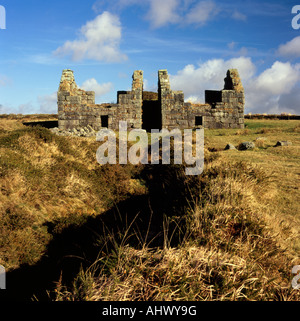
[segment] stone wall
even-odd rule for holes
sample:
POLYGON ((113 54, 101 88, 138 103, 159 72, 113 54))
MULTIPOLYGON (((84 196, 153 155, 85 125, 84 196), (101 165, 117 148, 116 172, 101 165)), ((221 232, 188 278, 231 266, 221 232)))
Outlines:
POLYGON ((111 126, 112 129, 118 129, 118 120, 127 120, 128 126, 130 128, 142 128, 142 115, 143 93, 143 72, 139 70, 133 72, 134 73, 132 77, 132 91, 118 91, 118 106, 116 118, 117 121, 115 122, 114 126, 111 126))
POLYGON ((223 90, 219 91, 215 91, 209 90, 205 91, 205 104, 198 104, 184 103, 184 95, 182 91, 172 91, 170 87, 169 77, 166 70, 160 70, 158 74, 158 93, 161 104, 162 122, 162 127, 167 129, 180 128, 195 128, 199 127, 210 128, 244 128, 244 91, 237 69, 229 69, 227 73, 223 90))
POLYGON ((245 101, 244 94, 244 90, 237 69, 229 69, 227 73, 223 90, 219 91, 205 90, 205 104, 190 104, 186 107, 188 111, 189 127, 196 128, 200 126, 204 126, 204 128, 244 128, 244 105, 245 101))
POLYGON ((184 104, 184 95, 182 91, 175 91, 171 90, 170 85, 169 78, 167 70, 160 70, 158 73, 158 96, 160 103, 161 107, 162 121, 162 128, 172 129, 177 128, 188 128, 189 126, 187 116, 187 111, 184 104))
POLYGON ((237 69, 229 69, 226 74, 224 89, 220 91, 205 90, 205 104, 193 104, 184 102, 184 95, 182 91, 172 91, 167 70, 158 70, 158 93, 143 92, 143 71, 137 70, 132 75, 132 91, 118 91, 117 96, 117 104, 95 104, 95 93, 91 91, 85 91, 77 87, 74 77, 73 71, 69 69, 64 69, 62 75, 57 96, 58 100, 58 116, 60 129, 75 129, 90 126, 96 131, 106 127, 117 130, 121 119, 128 122, 128 128, 144 128, 148 130, 153 129, 195 128, 199 127, 210 128, 244 128, 244 91, 237 69))
POLYGON ((70 129, 90 126, 96 130, 106 127, 113 129, 118 129, 118 120, 127 120, 129 128, 141 128, 142 123, 141 121, 142 113, 141 113, 143 89, 143 71, 134 71, 133 78, 132 91, 122 91, 118 92, 118 104, 95 104, 95 93, 91 91, 85 91, 77 87, 72 70, 67 69, 63 71, 58 92, 58 107, 59 129, 70 129))
POLYGON ((237 69, 231 69, 227 71, 226 79, 225 77, 224 82, 224 89, 220 91, 205 91, 206 103, 211 105, 210 112, 204 115, 205 119, 206 128, 244 128, 244 106, 245 102, 244 91, 237 69), (216 101, 212 101, 214 96, 216 101))
POLYGON ((95 93, 91 91, 85 91, 77 87, 74 77, 73 71, 69 69, 63 70, 61 79, 57 96, 58 100, 58 123, 60 129, 70 129, 74 128, 85 127, 88 125, 95 126, 97 130, 101 128, 101 119, 100 117, 101 113, 99 108, 95 108, 95 93))

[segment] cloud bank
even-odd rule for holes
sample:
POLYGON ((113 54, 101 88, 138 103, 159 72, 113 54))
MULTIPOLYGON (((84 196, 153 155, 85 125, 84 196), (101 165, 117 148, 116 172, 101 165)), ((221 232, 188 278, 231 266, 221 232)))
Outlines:
POLYGON ((272 66, 268 68, 259 74, 256 73, 256 66, 249 57, 240 57, 227 60, 219 59, 212 59, 197 65, 187 65, 175 75, 170 75, 171 88, 175 90, 182 90, 185 94, 185 100, 195 102, 204 102, 204 89, 221 90, 224 86, 224 78, 228 69, 236 67, 239 71, 245 91, 246 104, 245 106, 246 112, 259 113, 272 113, 289 112, 295 114, 300 114, 300 93, 299 89, 300 73, 300 64, 293 64, 286 62, 275 61, 272 66))
POLYGON ((111 91, 113 87, 113 85, 111 82, 100 84, 99 84, 95 78, 92 78, 87 80, 82 84, 81 88, 87 91, 94 91, 96 97, 99 97, 104 95, 111 91))
POLYGON ((145 1, 137 0, 120 0, 112 1, 98 0, 93 4, 92 8, 94 12, 99 13, 105 10, 114 12, 119 14, 123 10, 131 6, 138 6, 143 7, 144 16, 142 17, 150 22, 151 27, 155 29, 163 27, 171 24, 190 25, 203 26, 210 20, 215 17, 218 13, 223 12, 228 17, 237 20, 242 20, 244 21, 248 18, 243 14, 236 10, 234 6, 230 6, 226 5, 227 9, 223 8, 213 0, 204 0, 200 1, 192 0, 143 0, 145 1))
POLYGON ((151 22, 153 28, 158 28, 170 23, 176 23, 180 21, 180 17, 177 13, 177 9, 179 4, 179 0, 163 0, 165 1, 157 0, 152 0, 150 3, 150 9, 147 15, 147 19, 151 22))
POLYGON ((55 50, 54 54, 60 56, 67 56, 71 55, 73 61, 80 61, 84 59, 89 59, 108 62, 120 62, 126 60, 127 56, 121 52, 119 48, 121 39, 121 24, 118 16, 117 16, 105 11, 93 20, 86 23, 80 30, 80 38, 72 41, 66 41, 64 45, 55 50))
POLYGON ((146 16, 147 20, 149 20, 152 27, 155 28, 159 28, 164 26, 170 24, 178 23, 183 25, 186 24, 191 24, 201 26, 205 24, 209 20, 213 18, 219 11, 219 10, 215 2, 211 0, 200 1, 194 4, 194 1, 186 0, 149 0, 150 7, 149 11, 146 16))
POLYGON ((278 50, 278 53, 283 56, 298 57, 300 57, 300 36, 297 36, 290 41, 285 44, 281 45, 278 50))

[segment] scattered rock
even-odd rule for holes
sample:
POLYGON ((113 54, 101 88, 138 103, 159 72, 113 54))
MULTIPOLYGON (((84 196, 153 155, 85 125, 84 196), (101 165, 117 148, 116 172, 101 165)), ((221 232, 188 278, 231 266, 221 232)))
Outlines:
POLYGON ((97 133, 91 126, 87 126, 87 127, 76 129, 77 128, 69 129, 60 129, 56 127, 50 129, 52 133, 53 133, 60 136, 68 136, 85 137, 89 137, 96 136, 96 132, 97 133))
POLYGON ((235 146, 233 144, 229 143, 228 143, 225 148, 224 150, 236 150, 235 146))
POLYGON ((275 147, 282 146, 288 146, 292 145, 292 143, 288 141, 278 141, 275 146, 275 147))
POLYGON ((51 128, 50 131, 52 131, 54 133, 59 133, 59 128, 57 127, 53 128, 51 128))
POLYGON ((238 149, 241 150, 250 150, 255 148, 255 143, 253 142, 244 142, 240 144, 238 149))

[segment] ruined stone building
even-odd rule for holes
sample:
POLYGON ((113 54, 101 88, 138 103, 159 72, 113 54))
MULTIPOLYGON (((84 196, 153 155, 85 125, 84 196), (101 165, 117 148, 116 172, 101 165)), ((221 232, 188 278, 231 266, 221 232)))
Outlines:
POLYGON ((115 130, 119 129, 119 121, 127 121, 129 128, 141 128, 146 130, 166 128, 170 130, 176 128, 182 129, 187 128, 244 128, 244 91, 237 69, 229 69, 226 74, 224 89, 219 91, 205 90, 205 104, 194 104, 184 101, 184 93, 180 91, 172 91, 167 70, 158 70, 158 93, 143 91, 143 72, 139 70, 133 72, 132 91, 117 91, 117 104, 95 104, 95 93, 91 91, 85 91, 79 88, 76 84, 72 70, 63 70, 58 92, 58 116, 60 129, 69 129, 85 127, 89 125, 97 131, 105 127, 115 130))

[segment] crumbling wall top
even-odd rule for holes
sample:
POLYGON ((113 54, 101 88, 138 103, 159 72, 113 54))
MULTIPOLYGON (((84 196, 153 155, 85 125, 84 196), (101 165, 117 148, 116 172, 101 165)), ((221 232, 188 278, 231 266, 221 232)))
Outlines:
POLYGON ((132 84, 132 89, 133 91, 138 90, 143 91, 143 71, 139 70, 135 70, 137 71, 134 71, 132 78, 133 79, 132 84))
POLYGON ((62 73, 61 79, 59 87, 59 91, 66 91, 73 92, 73 91, 78 89, 77 84, 76 84, 73 71, 69 69, 64 69, 62 73))
POLYGON ((227 71, 227 75, 225 79, 224 78, 225 83, 224 86, 224 90, 234 90, 237 92, 244 92, 244 88, 243 88, 241 80, 237 69, 230 69, 227 71))
POLYGON ((170 86, 169 77, 168 73, 166 69, 163 69, 158 71, 158 88, 161 89, 170 89, 170 86))

